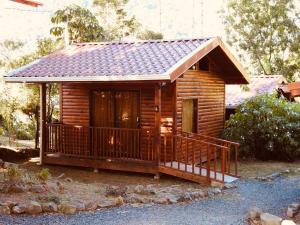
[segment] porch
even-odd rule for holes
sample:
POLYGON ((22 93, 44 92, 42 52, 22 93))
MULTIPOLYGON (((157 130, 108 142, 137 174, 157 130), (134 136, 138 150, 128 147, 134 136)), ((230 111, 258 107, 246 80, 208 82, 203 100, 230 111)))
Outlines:
POLYGON ((237 169, 237 162, 238 144, 233 142, 198 134, 190 133, 180 133, 176 134, 168 133, 160 133, 160 148, 155 148, 155 137, 153 129, 143 129, 99 127, 93 127, 77 126, 61 124, 46 124, 46 146, 42 157, 44 163, 73 166, 89 167, 93 168, 146 173, 155 174, 163 173, 189 180, 200 183, 206 182, 209 183, 213 181, 220 182, 231 182, 238 178, 237 169))

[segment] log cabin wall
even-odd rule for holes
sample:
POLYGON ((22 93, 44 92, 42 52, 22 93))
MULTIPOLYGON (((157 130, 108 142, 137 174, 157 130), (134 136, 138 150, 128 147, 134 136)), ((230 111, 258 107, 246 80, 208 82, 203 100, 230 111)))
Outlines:
POLYGON ((198 99, 198 133, 200 133, 212 136, 219 136, 224 128, 225 102, 225 82, 223 76, 219 73, 210 71, 194 70, 189 70, 176 80, 177 98, 176 105, 177 103, 177 114, 176 118, 177 126, 177 130, 180 131, 182 130, 182 104, 184 99, 194 98, 198 99))
MULTIPOLYGON (((61 122, 64 124, 84 126, 91 126, 90 119, 91 115, 90 114, 90 98, 92 90, 132 90, 139 91, 140 95, 140 128, 147 129, 153 129, 154 125, 155 118, 154 91, 154 85, 136 84, 128 84, 124 83, 120 84, 112 83, 108 84, 108 83, 103 84, 97 83, 90 84, 88 83, 63 83, 61 86, 61 122)), ((145 134, 141 134, 141 153, 145 159, 147 153, 146 144, 148 141, 145 134)))

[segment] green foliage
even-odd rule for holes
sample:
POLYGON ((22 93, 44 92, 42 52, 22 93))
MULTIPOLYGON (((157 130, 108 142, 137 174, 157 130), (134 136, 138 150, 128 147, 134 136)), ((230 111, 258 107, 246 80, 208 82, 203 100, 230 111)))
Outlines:
POLYGON ((102 40, 103 34, 102 35, 103 29, 99 24, 98 21, 94 15, 87 9, 81 7, 77 5, 71 5, 61 10, 57 10, 51 18, 51 22, 53 23, 54 27, 51 28, 50 33, 55 36, 61 38, 63 37, 65 27, 62 23, 66 24, 67 22, 68 26, 69 37, 71 41, 80 42, 85 42, 98 41, 102 40))
POLYGON ((16 180, 21 179, 21 175, 22 175, 21 171, 18 167, 14 166, 10 166, 12 167, 8 167, 6 173, 7 178, 10 180, 16 180))
POLYGON ((43 168, 41 171, 36 174, 36 175, 38 179, 43 181, 47 181, 48 179, 51 175, 48 168, 43 168))
POLYGON ((229 44, 233 46, 240 52, 244 50, 249 57, 250 55, 251 65, 257 74, 282 74, 288 79, 293 80, 297 74, 300 75, 300 44, 300 22, 299 9, 295 8, 294 0, 279 0, 275 1, 263 0, 229 0, 227 4, 227 10, 223 10, 223 15, 227 37, 229 44))
POLYGON ((161 33, 149 30, 144 30, 146 31, 143 31, 137 34, 137 38, 143 40, 152 40, 163 39, 163 34, 161 33))
POLYGON ((242 104, 236 109, 236 113, 226 122, 224 133, 225 138, 239 142, 241 144, 240 149, 240 156, 253 157, 264 160, 272 159, 293 161, 300 156, 300 104, 298 103, 290 102, 282 98, 278 98, 276 95, 264 94, 248 100, 242 104))

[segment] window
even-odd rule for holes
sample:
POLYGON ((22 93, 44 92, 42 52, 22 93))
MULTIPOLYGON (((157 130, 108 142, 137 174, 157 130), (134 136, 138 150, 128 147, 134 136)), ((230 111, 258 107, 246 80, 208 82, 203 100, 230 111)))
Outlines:
POLYGON ((185 99, 184 101, 183 99, 182 116, 182 131, 184 132, 193 133, 197 133, 198 127, 198 99, 185 99))

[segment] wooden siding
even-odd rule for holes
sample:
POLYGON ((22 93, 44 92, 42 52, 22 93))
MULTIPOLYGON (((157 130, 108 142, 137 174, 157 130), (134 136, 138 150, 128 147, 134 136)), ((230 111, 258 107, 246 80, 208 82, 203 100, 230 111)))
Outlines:
POLYGON ((214 136, 219 136, 224 126, 225 104, 225 85, 224 78, 216 73, 206 71, 194 70, 190 70, 185 73, 176 81, 177 95, 177 115, 176 119, 177 125, 177 131, 182 131, 182 105, 183 99, 196 98, 198 99, 198 133, 214 136))

